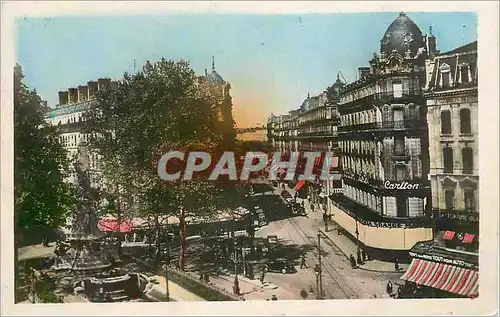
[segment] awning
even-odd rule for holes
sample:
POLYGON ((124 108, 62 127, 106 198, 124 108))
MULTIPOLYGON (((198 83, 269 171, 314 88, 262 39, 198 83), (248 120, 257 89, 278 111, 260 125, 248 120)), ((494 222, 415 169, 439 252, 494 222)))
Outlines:
POLYGON ((116 218, 112 217, 106 217, 100 219, 97 224, 98 229, 102 232, 130 232, 131 230, 131 223, 130 221, 122 220, 120 225, 118 225, 118 221, 116 218))
POLYGON ((294 188, 294 190, 300 190, 305 183, 305 180, 300 180, 296 185, 294 188))
POLYGON ((465 234, 462 240, 462 243, 466 244, 471 243, 474 241, 475 235, 473 234, 465 233, 465 234))
POLYGON ((443 239, 446 240, 452 240, 454 238, 455 234, 455 232, 451 231, 445 231, 443 235, 443 239))
POLYGON ((475 296, 478 290, 479 276, 477 271, 448 264, 432 262, 419 259, 413 259, 408 269, 401 279, 421 285, 439 289, 452 293, 468 297, 475 296))

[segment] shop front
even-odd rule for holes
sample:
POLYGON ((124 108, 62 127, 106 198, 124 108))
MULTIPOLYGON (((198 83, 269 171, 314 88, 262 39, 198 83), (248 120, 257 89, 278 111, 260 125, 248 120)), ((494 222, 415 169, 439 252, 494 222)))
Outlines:
POLYGON ((477 254, 465 252, 459 252, 445 248, 435 246, 430 243, 417 243, 411 250, 409 254, 412 259, 410 266, 401 279, 442 297, 470 298, 478 296, 479 278, 477 254))

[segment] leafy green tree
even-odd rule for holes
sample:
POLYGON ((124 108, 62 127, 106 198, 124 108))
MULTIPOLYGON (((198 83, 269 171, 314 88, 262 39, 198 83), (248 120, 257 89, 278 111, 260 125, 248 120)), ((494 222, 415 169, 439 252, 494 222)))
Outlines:
POLYGON ((213 91, 213 87, 197 77, 186 61, 175 62, 163 59, 155 64, 147 62, 140 72, 132 75, 125 73, 122 79, 99 91, 96 101, 84 116, 87 131, 93 135, 90 146, 102 156, 103 164, 114 168, 103 169, 103 178, 122 189, 117 197, 137 195, 146 207, 146 214, 156 219, 160 216, 174 216, 179 218, 180 223, 181 251, 179 257, 179 267, 184 268, 185 232, 185 220, 188 215, 208 214, 214 210, 220 190, 215 184, 196 178, 188 182, 163 182, 157 174, 157 162, 161 155, 171 150, 190 152, 194 150, 210 151, 215 154, 222 149, 222 142, 227 134, 227 123, 221 122, 218 110, 219 101, 217 93, 213 91))
POLYGON ((64 225, 69 214, 74 210, 76 204, 75 187, 62 181, 67 174, 68 162, 67 153, 59 142, 56 127, 52 127, 45 121, 44 117, 48 109, 35 90, 30 90, 23 82, 23 74, 20 66, 16 65, 14 72, 14 191, 15 204, 14 208, 16 225, 16 229, 23 230, 46 232, 64 225))

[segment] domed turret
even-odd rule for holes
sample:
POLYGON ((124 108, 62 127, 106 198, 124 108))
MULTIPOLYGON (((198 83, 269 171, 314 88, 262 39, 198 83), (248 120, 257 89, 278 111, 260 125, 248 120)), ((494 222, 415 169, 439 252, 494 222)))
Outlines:
POLYGON ((420 29, 405 13, 401 12, 397 18, 392 22, 386 31, 381 41, 381 54, 390 55, 394 50, 405 57, 407 52, 409 49, 411 58, 415 56, 420 48, 425 47, 425 45, 422 33, 420 29))
POLYGON ((211 82, 215 84, 221 84, 225 83, 224 79, 215 71, 215 63, 213 55, 212 58, 212 71, 209 75, 208 73, 207 79, 211 82))

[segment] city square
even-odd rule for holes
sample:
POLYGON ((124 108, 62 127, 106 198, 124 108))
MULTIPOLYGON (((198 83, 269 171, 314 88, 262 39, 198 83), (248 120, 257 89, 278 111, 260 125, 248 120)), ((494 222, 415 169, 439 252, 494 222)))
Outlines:
MULTIPOLYGON (((14 71, 14 141, 15 302, 25 304, 56 303, 80 303, 326 300, 377 299, 474 299, 479 297, 479 244, 478 49, 476 17, 442 13, 448 20, 464 19, 463 28, 447 25, 434 15, 421 12, 387 12, 382 15, 333 14, 329 16, 244 17, 259 27, 278 25, 268 34, 257 27, 244 40, 234 33, 242 26, 229 17, 198 17, 214 24, 214 31, 192 29, 194 17, 150 18, 158 25, 173 23, 160 32, 138 20, 82 20, 70 28, 85 38, 92 25, 134 25, 133 38, 141 30, 179 39, 171 48, 156 48, 157 39, 126 47, 128 62, 113 60, 105 47, 120 37, 103 27, 103 38, 94 41, 96 55, 75 63, 82 53, 76 37, 68 39, 67 62, 74 66, 72 71, 54 69, 53 81, 39 79, 45 68, 37 65, 54 59, 31 54, 46 43, 20 31, 19 54, 14 71), (366 45, 347 47, 340 41, 321 43, 322 53, 299 45, 292 35, 300 31, 303 41, 323 34, 319 26, 334 23, 346 25, 355 20, 359 26, 336 31, 346 43, 372 25, 366 45), (242 46, 230 59, 223 37, 242 46), (193 46, 181 45, 186 37, 193 46)), ((19 21, 21 31, 41 22, 19 21)), ((57 51, 56 37, 49 50, 57 51)), ((63 33, 65 27, 51 26, 63 33)))

